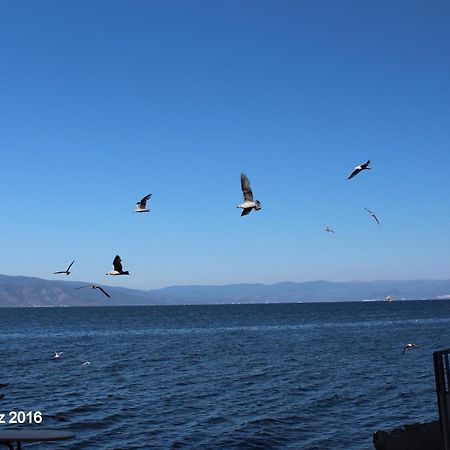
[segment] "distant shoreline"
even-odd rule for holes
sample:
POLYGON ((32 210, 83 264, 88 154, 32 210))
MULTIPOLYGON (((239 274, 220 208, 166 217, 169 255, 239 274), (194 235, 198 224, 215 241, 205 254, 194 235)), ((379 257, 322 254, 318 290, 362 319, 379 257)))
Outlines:
MULTIPOLYGON (((7 309, 48 309, 101 308, 125 308, 148 307, 200 307, 209 306, 213 307, 228 306, 269 306, 296 305, 339 304, 362 303, 388 303, 383 299, 378 300, 358 300, 336 301, 321 301, 277 302, 261 302, 223 303, 200 303, 146 304, 132 304, 126 305, 122 304, 88 305, 38 305, 32 306, 28 305, 20 306, 0 306, 0 308, 7 309)), ((427 299, 400 299, 391 303, 423 302, 440 301, 444 302, 450 300, 446 298, 431 298, 427 299)))
POLYGON ((271 284, 253 283, 244 284, 171 286, 147 291, 122 287, 103 285, 110 295, 110 299, 97 289, 76 289, 89 283, 84 281, 58 280, 51 280, 29 277, 0 275, 0 307, 64 307, 87 306, 119 306, 215 304, 268 304, 291 303, 327 303, 355 301, 360 302, 386 301, 386 296, 391 296, 395 302, 408 300, 431 299, 450 299, 450 280, 392 280, 333 282, 321 280, 304 282, 282 282, 271 284))

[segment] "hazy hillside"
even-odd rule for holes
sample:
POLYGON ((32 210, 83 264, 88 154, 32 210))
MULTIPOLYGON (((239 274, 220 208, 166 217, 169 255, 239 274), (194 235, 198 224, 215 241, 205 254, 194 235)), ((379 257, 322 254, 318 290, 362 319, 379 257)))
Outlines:
POLYGON ((127 304, 132 305, 143 304, 142 302, 149 296, 144 291, 140 291, 123 288, 106 287, 106 289, 111 296, 110 300, 97 290, 87 288, 80 290, 75 290, 76 287, 91 283, 83 281, 59 281, 47 280, 30 277, 0 275, 0 307, 35 306, 90 306, 127 304))
POLYGON ((407 299, 425 299, 450 297, 450 280, 420 280, 400 281, 344 282, 313 281, 300 283, 284 282, 270 285, 260 284, 233 284, 221 286, 175 286, 149 291, 104 286, 111 296, 110 300, 99 291, 90 289, 75 290, 75 287, 90 283, 73 281, 55 281, 29 277, 0 275, 0 307, 37 306, 136 305, 167 304, 254 303, 263 303, 339 301, 382 300, 388 294, 393 295, 396 300, 407 299))

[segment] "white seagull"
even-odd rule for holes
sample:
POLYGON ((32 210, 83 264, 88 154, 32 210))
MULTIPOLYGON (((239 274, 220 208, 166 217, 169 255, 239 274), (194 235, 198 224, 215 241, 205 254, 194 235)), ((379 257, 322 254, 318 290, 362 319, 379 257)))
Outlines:
POLYGON ((55 351, 53 357, 54 358, 60 358, 63 353, 62 351, 59 352, 55 351))
POLYGON ((411 349, 418 348, 419 346, 417 344, 413 343, 408 343, 404 348, 402 354, 403 354, 407 353, 405 352, 411 349))
POLYGON ((94 289, 98 289, 105 295, 109 298, 110 298, 110 296, 101 286, 94 284, 90 284, 92 285, 86 285, 79 287, 75 288, 76 290, 86 288, 88 287, 94 289))
POLYGON ((65 271, 58 271, 53 273, 56 274, 66 274, 66 276, 70 274, 71 273, 70 270, 71 266, 74 264, 75 260, 73 260, 65 271))
POLYGON ((385 300, 389 303, 391 303, 393 301, 393 297, 391 295, 387 295, 385 298, 385 300))
POLYGON ((253 200, 253 195, 248 177, 243 173, 241 173, 241 186, 244 197, 244 202, 236 207, 243 209, 241 216, 247 215, 253 210, 251 209, 260 210, 261 208, 261 204, 259 200, 253 200))
POLYGON ((82 366, 87 366, 92 364, 90 361, 86 361, 82 363, 82 366))
POLYGON ((334 230, 327 225, 325 225, 324 228, 325 231, 331 233, 335 234, 333 233, 335 233, 334 230))
POLYGON ((115 276, 122 275, 129 275, 129 272, 127 271, 123 271, 122 265, 121 263, 121 259, 119 255, 116 255, 113 261, 113 265, 114 269, 115 270, 107 272, 106 275, 111 275, 115 276))
POLYGON ((147 202, 150 198, 152 194, 148 194, 139 201, 136 203, 136 207, 134 211, 135 212, 142 213, 151 211, 148 209, 146 209, 146 204, 147 202))
POLYGON ((366 161, 368 162, 359 165, 355 167, 353 171, 347 179, 348 180, 352 178, 358 174, 362 171, 372 169, 368 166, 370 165, 370 160, 366 161))
POLYGON ((380 224, 380 223, 376 215, 370 210, 369 209, 364 207, 365 210, 369 212, 367 213, 371 214, 369 215, 372 216, 379 226, 380 224))

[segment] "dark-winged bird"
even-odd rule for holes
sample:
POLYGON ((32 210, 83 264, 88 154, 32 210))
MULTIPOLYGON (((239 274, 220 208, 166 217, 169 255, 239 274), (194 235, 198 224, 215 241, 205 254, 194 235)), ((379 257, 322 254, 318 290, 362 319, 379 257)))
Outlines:
POLYGON ((327 225, 324 226, 324 231, 331 233, 335 234, 333 233, 335 233, 334 230, 327 225))
POLYGON ((241 186, 244 198, 244 202, 236 207, 243 209, 241 216, 247 215, 253 210, 251 209, 260 210, 261 208, 261 204, 259 200, 253 201, 253 195, 248 177, 243 173, 241 173, 241 186))
POLYGON ((101 286, 94 284, 90 285, 87 285, 75 288, 76 290, 89 287, 90 288, 94 289, 98 289, 105 295, 109 298, 110 298, 110 296, 101 286))
POLYGON ((380 223, 377 217, 372 211, 367 208, 364 207, 365 210, 368 211, 368 212, 373 218, 377 223, 379 226, 380 224, 380 223))
POLYGON ((402 354, 405 354, 408 350, 420 347, 417 344, 413 343, 408 343, 404 348, 402 352, 402 354))
POLYGON ((113 261, 113 264, 114 270, 106 273, 107 275, 111 275, 115 276, 120 275, 129 275, 129 272, 127 271, 123 271, 120 255, 116 255, 113 261))
POLYGON ((352 178, 358 174, 362 171, 372 169, 368 166, 370 165, 370 161, 369 159, 366 163, 356 166, 353 171, 347 179, 348 180, 352 178))
POLYGON ((72 261, 68 267, 65 271, 62 271, 54 272, 54 274, 64 274, 62 273, 66 274, 66 276, 70 274, 71 273, 70 270, 71 266, 73 265, 75 261, 72 261))
POLYGON ((136 203, 136 207, 134 211, 135 212, 141 213, 151 211, 148 209, 146 209, 146 204, 149 199, 150 199, 152 194, 148 194, 139 201, 136 203))

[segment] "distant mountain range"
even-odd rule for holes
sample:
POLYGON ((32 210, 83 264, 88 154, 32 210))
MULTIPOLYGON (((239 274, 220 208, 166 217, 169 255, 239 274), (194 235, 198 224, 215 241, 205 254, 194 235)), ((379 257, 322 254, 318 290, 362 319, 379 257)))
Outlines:
POLYGON ((273 284, 233 284, 217 286, 174 286, 148 291, 116 287, 104 286, 111 296, 110 300, 97 290, 89 289, 75 290, 75 288, 90 283, 82 282, 51 280, 29 277, 0 275, 0 307, 41 307, 66 306, 146 305, 244 303, 326 302, 345 301, 382 300, 389 294, 396 300, 405 300, 450 298, 450 280, 369 281, 331 282, 327 281, 293 282, 284 282, 273 284))

